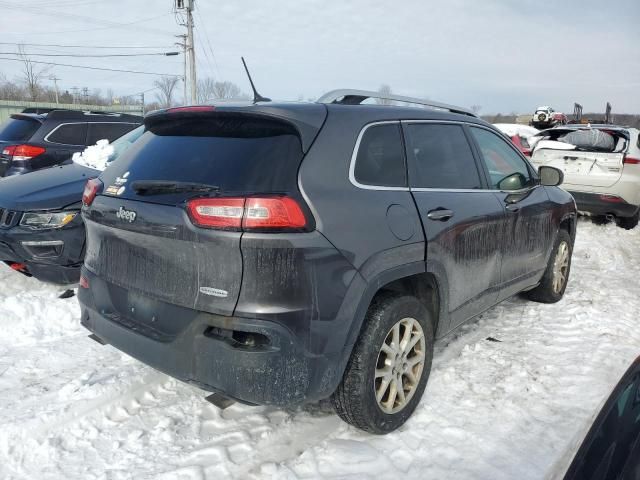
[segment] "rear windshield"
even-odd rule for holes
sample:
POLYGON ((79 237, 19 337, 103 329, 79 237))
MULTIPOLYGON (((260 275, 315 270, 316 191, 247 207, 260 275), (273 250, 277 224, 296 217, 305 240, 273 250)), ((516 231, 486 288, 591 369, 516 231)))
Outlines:
POLYGON ((0 140, 3 141, 20 142, 29 140, 41 125, 39 121, 20 118, 9 118, 7 121, 0 125, 0 140))
MULTIPOLYGON (((153 180, 203 183, 218 186, 221 193, 287 193, 296 189, 298 168, 303 155, 300 139, 292 126, 279 122, 250 117, 182 119, 175 121, 165 121, 151 126, 102 176, 106 187, 128 171, 128 185, 138 180, 153 180)), ((134 196, 128 187, 122 197, 134 196)))

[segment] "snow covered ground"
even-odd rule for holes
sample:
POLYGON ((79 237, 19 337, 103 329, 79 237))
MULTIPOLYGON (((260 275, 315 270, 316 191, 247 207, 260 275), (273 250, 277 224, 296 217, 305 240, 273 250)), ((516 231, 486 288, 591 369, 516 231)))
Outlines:
POLYGON ((438 344, 432 374, 422 402, 410 421, 399 431, 384 437, 370 436, 347 426, 321 405, 292 411, 235 405, 222 412, 204 401, 205 393, 160 374, 111 348, 91 341, 79 325, 77 299, 57 299, 60 289, 41 284, 0 266, 0 479, 128 479, 313 478, 394 479, 401 478, 538 479, 544 477, 640 350, 639 312, 640 308, 640 227, 632 231, 580 221, 571 277, 565 299, 556 305, 539 305, 516 297, 494 308, 438 344))

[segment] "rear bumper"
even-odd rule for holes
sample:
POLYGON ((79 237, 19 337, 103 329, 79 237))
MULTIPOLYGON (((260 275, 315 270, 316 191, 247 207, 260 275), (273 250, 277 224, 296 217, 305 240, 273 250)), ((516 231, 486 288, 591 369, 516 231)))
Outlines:
POLYGON ((79 216, 70 225, 62 229, 39 231, 30 231, 17 227, 0 229, 0 262, 25 264, 26 268, 25 273, 45 282, 64 285, 78 283, 84 252, 85 235, 84 227, 79 216))
POLYGON ((622 198, 611 195, 600 194, 568 191, 574 198, 579 212, 594 215, 613 215, 619 217, 630 217, 636 214, 640 207, 626 202, 622 198))
POLYGON ((81 324, 103 341, 162 372, 203 389, 219 393, 247 404, 290 406, 318 400, 331 394, 327 387, 336 383, 334 377, 338 375, 337 358, 311 354, 305 348, 303 340, 281 324, 262 319, 220 316, 165 303, 107 283, 84 268, 83 275, 88 279, 91 289, 80 288, 78 294, 81 307, 81 324), (124 300, 132 312, 126 317, 109 308, 96 309, 93 291, 103 298, 108 295, 111 304, 121 305, 124 300), (238 341, 249 337, 257 340, 254 344, 238 341), (155 316, 144 314, 153 311, 155 316))

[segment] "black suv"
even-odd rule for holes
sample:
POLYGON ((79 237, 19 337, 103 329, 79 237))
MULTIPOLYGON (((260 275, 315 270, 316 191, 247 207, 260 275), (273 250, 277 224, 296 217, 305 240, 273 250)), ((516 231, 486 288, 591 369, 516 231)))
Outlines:
POLYGON ((250 404, 294 405, 331 397, 339 416, 357 427, 373 433, 387 433, 404 423, 420 401, 431 367, 434 341, 495 304, 523 290, 534 300, 554 303, 562 298, 567 283, 576 228, 576 207, 571 195, 558 188, 563 174, 554 168, 541 168, 539 174, 501 132, 464 109, 405 97, 386 96, 393 101, 421 104, 435 108, 362 104, 377 93, 341 89, 309 104, 257 104, 183 107, 156 112, 145 117, 146 132, 112 167, 86 185, 82 209, 87 231, 87 249, 80 282, 81 322, 99 342, 108 343, 166 373, 215 393, 209 399, 220 405, 231 399, 250 404))
POLYGON ((73 153, 83 151, 87 146, 95 144, 98 140, 105 139, 113 141, 136 127, 142 123, 142 117, 128 114, 63 110, 53 110, 46 113, 24 113, 14 114, 0 126, 0 177, 16 175, 70 162, 73 153))

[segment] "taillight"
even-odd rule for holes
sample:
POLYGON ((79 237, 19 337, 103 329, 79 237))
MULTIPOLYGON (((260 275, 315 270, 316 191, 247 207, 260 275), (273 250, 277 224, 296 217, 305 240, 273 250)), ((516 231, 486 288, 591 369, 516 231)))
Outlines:
POLYGON ((187 202, 187 210, 193 223, 198 226, 212 228, 241 230, 299 230, 307 227, 307 221, 304 213, 298 202, 292 198, 284 196, 276 197, 258 197, 208 198, 195 199, 187 202))
POLYGON ((289 197, 268 197, 266 198, 247 198, 243 223, 244 229, 277 228, 283 228, 300 229, 306 227, 306 219, 304 214, 298 203, 293 199, 289 197))
POLYGON ((640 158, 636 158, 627 156, 625 155, 623 162, 625 164, 640 164, 640 158))
POLYGON ((99 179, 95 178, 87 181, 83 192, 82 201, 83 205, 90 206, 94 200, 97 194, 102 190, 103 184, 99 179))
POLYGON ((624 203, 625 201, 621 197, 614 195, 602 194, 598 196, 600 197, 599 198, 604 201, 614 203, 624 203))
POLYGON ((245 198, 204 198, 191 200, 187 204, 187 210, 194 224, 198 226, 213 228, 228 229, 237 229, 241 228, 245 202, 245 198))
POLYGON ((29 145, 15 145, 4 148, 1 154, 12 157, 12 161, 22 161, 29 160, 46 152, 46 149, 42 147, 29 145))

